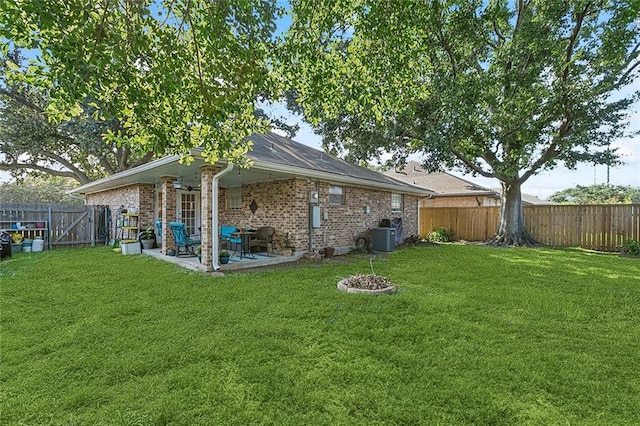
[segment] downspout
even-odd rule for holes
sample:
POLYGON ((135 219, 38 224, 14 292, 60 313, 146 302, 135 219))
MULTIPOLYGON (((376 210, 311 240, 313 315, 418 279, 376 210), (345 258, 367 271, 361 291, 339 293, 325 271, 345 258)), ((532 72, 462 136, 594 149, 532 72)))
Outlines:
POLYGON ((219 179, 231 172, 233 168, 233 163, 228 163, 226 167, 221 171, 213 176, 212 181, 212 240, 211 238, 212 246, 212 267, 214 271, 217 271, 221 268, 218 262, 219 256, 218 244, 219 238, 218 213, 218 195, 219 191, 218 187, 219 179))

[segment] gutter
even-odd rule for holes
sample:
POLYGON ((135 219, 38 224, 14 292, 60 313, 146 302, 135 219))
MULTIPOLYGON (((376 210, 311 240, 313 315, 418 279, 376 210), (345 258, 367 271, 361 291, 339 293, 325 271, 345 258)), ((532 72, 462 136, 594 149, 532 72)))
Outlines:
POLYGON ((211 232, 212 236, 211 240, 212 246, 212 267, 215 272, 221 269, 218 262, 219 256, 219 250, 218 245, 219 237, 218 214, 218 206, 219 180, 224 176, 231 172, 234 166, 233 163, 228 163, 226 167, 221 171, 213 176, 212 181, 212 228, 211 232))

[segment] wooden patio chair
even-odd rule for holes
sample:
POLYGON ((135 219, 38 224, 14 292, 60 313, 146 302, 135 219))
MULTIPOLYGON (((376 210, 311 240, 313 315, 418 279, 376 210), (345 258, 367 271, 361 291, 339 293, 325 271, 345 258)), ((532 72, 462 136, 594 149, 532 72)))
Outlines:
POLYGON ((196 257, 195 247, 201 244, 200 240, 191 239, 188 234, 186 230, 185 224, 180 222, 169 222, 170 229, 171 229, 174 237, 174 241, 176 245, 176 256, 182 256, 180 255, 196 257))
POLYGON ((273 241, 273 237, 275 234, 275 228, 269 226, 265 226, 257 229, 254 237, 249 243, 250 253, 255 246, 260 249, 264 247, 268 257, 269 254, 269 246, 271 246, 271 251, 274 255, 273 241))

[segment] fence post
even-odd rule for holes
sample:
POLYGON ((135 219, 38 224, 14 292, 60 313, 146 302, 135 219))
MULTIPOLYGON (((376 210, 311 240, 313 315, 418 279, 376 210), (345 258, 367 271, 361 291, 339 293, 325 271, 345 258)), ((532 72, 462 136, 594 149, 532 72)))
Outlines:
POLYGON ((95 247, 95 207, 92 207, 91 210, 90 229, 91 235, 90 237, 91 247, 95 247))

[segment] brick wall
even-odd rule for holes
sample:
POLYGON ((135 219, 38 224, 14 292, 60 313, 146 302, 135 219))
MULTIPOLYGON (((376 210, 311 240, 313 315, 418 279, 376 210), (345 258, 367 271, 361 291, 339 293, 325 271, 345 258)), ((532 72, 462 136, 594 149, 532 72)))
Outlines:
MULTIPOLYGON (((312 231, 313 250, 329 246, 344 250, 354 246, 356 237, 367 234, 367 230, 378 225, 382 219, 402 218, 405 237, 418 234, 418 197, 404 195, 402 212, 391 212, 391 192, 343 185, 345 205, 333 205, 329 203, 329 184, 325 182, 308 182, 301 178, 280 181, 256 183, 242 186, 242 209, 230 210, 226 208, 226 189, 221 188, 219 198, 219 225, 229 225, 241 228, 249 227, 254 229, 263 226, 273 226, 276 230, 276 247, 280 247, 283 235, 288 232, 298 251, 306 251, 309 247, 309 220, 310 212, 309 191, 319 191, 320 227, 312 231), (252 213, 250 206, 254 200, 258 208, 252 213), (370 207, 369 213, 365 213, 365 205, 370 207)), ((166 200, 164 212, 161 205, 156 206, 154 185, 133 185, 87 196, 87 204, 109 205, 114 213, 121 205, 139 208, 141 225, 153 224, 156 209, 160 218, 165 224, 176 219, 176 192, 173 188, 174 177, 164 176, 159 191, 158 198, 166 200)), ((210 188, 205 185, 201 197, 201 225, 203 232, 209 235, 210 215, 204 214, 209 207, 210 188)), ((174 245, 171 232, 165 232, 162 237, 163 252, 174 245)), ((215 171, 211 169, 206 171, 207 182, 215 171)))
POLYGON ((418 197, 404 195, 403 211, 399 212, 391 212, 391 192, 344 186, 345 205, 329 205, 329 184, 321 182, 308 183, 300 178, 282 181, 257 183, 243 186, 242 210, 227 210, 226 205, 226 189, 221 190, 219 200, 219 224, 255 228, 262 226, 273 226, 276 230, 276 242, 279 247, 283 235, 288 232, 297 250, 309 250, 309 218, 310 214, 309 191, 319 191, 320 221, 320 228, 314 229, 312 235, 314 250, 329 246, 346 249, 354 246, 356 237, 367 232, 368 228, 377 227, 381 219, 402 218, 405 236, 417 235, 418 197), (258 207, 254 214, 250 211, 250 205, 254 200, 258 207), (364 206, 370 206, 370 213, 365 213, 364 206))
POLYGON ((142 230, 146 225, 153 224, 155 207, 154 185, 150 184, 137 184, 93 194, 88 194, 85 198, 85 204, 90 205, 104 205, 110 208, 112 215, 112 219, 111 238, 117 237, 116 230, 116 226, 117 218, 115 217, 119 209, 123 207, 128 210, 134 208, 138 210, 139 216, 139 223, 142 230))

